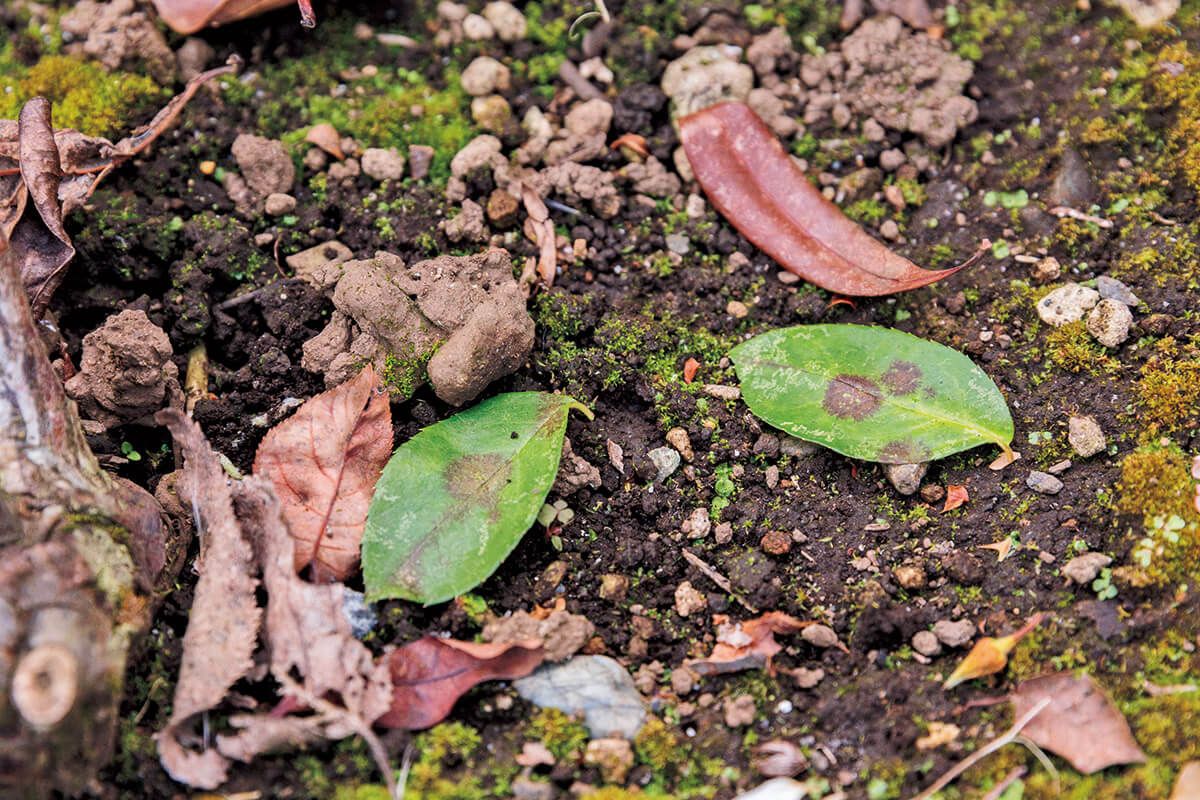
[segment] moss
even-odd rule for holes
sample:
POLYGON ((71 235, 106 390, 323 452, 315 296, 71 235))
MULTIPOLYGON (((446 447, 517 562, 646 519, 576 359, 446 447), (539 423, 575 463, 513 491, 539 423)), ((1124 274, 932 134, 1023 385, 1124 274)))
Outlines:
POLYGON ((869 198, 856 201, 847 206, 843 210, 846 215, 860 223, 869 224, 877 224, 889 216, 889 207, 881 201, 869 198))
POLYGON ((558 709, 547 708, 537 711, 530 720, 527 731, 528 735, 537 739, 560 761, 578 759, 582 754, 589 739, 587 728, 571 717, 558 709))
POLYGON ((537 295, 534 302, 533 316, 540 334, 548 339, 561 340, 573 339, 586 329, 586 312, 594 303, 592 295, 573 295, 560 290, 554 290, 537 295))
POLYGON ((648 795, 655 798, 677 798, 681 800, 708 798, 716 791, 715 780, 725 769, 724 762, 704 756, 682 739, 662 721, 656 717, 650 717, 639 732, 634 741, 636 762, 650 769, 650 779, 645 788, 648 795))
POLYGON ((1177 445, 1168 441, 1140 447, 1122 461, 1120 478, 1115 488, 1114 507, 1120 514, 1141 520, 1141 536, 1137 541, 1131 556, 1135 564, 1143 570, 1152 581, 1164 583, 1195 578, 1193 565, 1200 556, 1200 515, 1193 506, 1197 487, 1190 475, 1190 460, 1177 445))
POLYGON ((376 784, 365 784, 352 786, 341 785, 337 787, 334 793, 334 800, 390 800, 390 796, 385 786, 376 784))
POLYGON ((1185 429, 1194 426, 1200 413, 1200 355, 1190 348, 1189 352, 1154 356, 1142 367, 1136 390, 1138 401, 1138 418, 1144 426, 1145 437, 1151 438, 1185 429))
POLYGON ((394 398, 402 400, 409 399, 427 379, 426 367, 437 349, 435 345, 424 351, 407 354, 388 354, 385 359, 381 377, 384 384, 394 398))
POLYGON ((406 794, 412 800, 484 800, 491 795, 482 785, 478 770, 471 769, 471 759, 483 742, 477 730, 458 722, 448 722, 436 726, 416 739, 416 750, 421 754, 410 770, 406 794), (450 772, 457 767, 463 767, 456 773, 450 772))
POLYGON ((1097 375, 1107 372, 1117 372, 1120 368, 1120 362, 1109 354, 1088 332, 1085 321, 1079 320, 1053 329, 1048 334, 1046 340, 1046 354, 1050 361, 1060 368, 1073 373, 1085 372, 1092 375, 1097 375))
POLYGON ((975 0, 963 10, 957 8, 953 18, 948 17, 948 23, 952 21, 948 37, 959 55, 973 61, 982 60, 984 43, 994 43, 998 39, 1011 39, 1017 32, 1029 30, 1032 26, 1027 25, 1027 14, 1016 7, 1012 0, 975 0))
POLYGON ((584 800, 648 800, 652 798, 656 800, 673 800, 672 795, 658 794, 649 795, 636 788, 610 787, 591 790, 580 796, 584 800))
POLYGON ((1176 109, 1176 119, 1168 134, 1168 143, 1176 155, 1172 160, 1179 171, 1195 191, 1200 191, 1200 57, 1184 42, 1176 42, 1166 47, 1159 53, 1155 69, 1150 73, 1149 80, 1157 97, 1176 109))
POLYGON ((108 72, 95 63, 71 56, 50 55, 42 58, 18 79, 12 92, 0 93, 0 118, 15 118, 21 105, 34 96, 44 96, 51 101, 55 128, 72 128, 89 135, 118 138, 149 114, 165 99, 166 93, 149 78, 121 71, 108 72))

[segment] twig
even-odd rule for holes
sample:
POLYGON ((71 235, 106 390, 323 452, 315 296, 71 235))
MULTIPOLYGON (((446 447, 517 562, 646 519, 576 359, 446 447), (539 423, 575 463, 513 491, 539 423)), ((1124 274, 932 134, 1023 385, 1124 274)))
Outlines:
POLYGON ((959 762, 925 790, 911 800, 928 800, 951 783, 959 776, 984 758, 1016 740, 1023 729, 1053 701, 1048 696, 1040 701, 1005 733, 959 762))
POLYGON ((1065 206, 1056 206, 1048 210, 1050 214, 1060 217, 1068 217, 1085 222, 1094 224, 1101 228, 1107 229, 1112 227, 1113 223, 1108 219, 1085 213, 1073 208, 1065 206))
POLYGON ((752 613, 759 613, 758 609, 742 598, 735 592, 730 581, 724 576, 692 552, 685 548, 681 550, 685 559, 712 580, 717 586, 730 595, 745 608, 752 613))
POLYGON ((208 394, 208 358, 205 344, 202 342, 194 347, 189 353, 184 387, 185 397, 185 411, 190 417, 197 402, 208 394))
POLYGON ((1004 779, 985 795, 981 800, 998 800, 1007 788, 1020 779, 1027 773, 1027 769, 1023 766, 1019 766, 1013 768, 1004 779))

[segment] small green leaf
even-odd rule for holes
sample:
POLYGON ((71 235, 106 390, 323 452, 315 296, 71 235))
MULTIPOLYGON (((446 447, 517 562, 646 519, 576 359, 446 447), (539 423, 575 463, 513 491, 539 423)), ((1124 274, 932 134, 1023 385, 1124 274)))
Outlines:
POLYGON ((985 443, 994 443, 1007 450, 1014 434, 1013 423, 1004 399, 989 377, 961 352, 899 331, 858 325, 810 325, 774 330, 744 342, 731 352, 745 402, 756 416, 794 436, 823 445, 852 458, 888 463, 912 463, 932 460, 985 443))
POLYGON ((370 600, 397 597, 429 605, 448 600, 479 585, 495 571, 532 525, 557 474, 569 410, 575 407, 590 418, 592 412, 570 397, 536 392, 502 394, 425 429, 397 449, 381 474, 368 513, 362 553, 365 586, 370 600))

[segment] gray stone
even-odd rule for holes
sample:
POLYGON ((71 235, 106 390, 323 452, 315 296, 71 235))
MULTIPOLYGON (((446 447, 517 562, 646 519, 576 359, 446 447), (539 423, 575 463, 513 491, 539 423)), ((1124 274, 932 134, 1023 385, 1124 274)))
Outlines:
POLYGON ((1108 276, 1101 276, 1096 279, 1096 287, 1102 299, 1110 299, 1132 307, 1138 306, 1141 301, 1124 283, 1108 276))
POLYGON ((1090 310, 1099 302, 1099 292, 1072 282, 1049 292, 1037 305, 1037 313, 1043 321, 1056 327, 1080 320, 1090 310))
POLYGON ((953 648, 963 647, 972 640, 976 632, 974 623, 966 619, 954 621, 946 620, 940 620, 933 625, 932 632, 943 645, 953 648))
POLYGON ((914 650, 924 656, 931 657, 938 655, 941 651, 941 644, 936 635, 931 631, 926 630, 916 633, 912 638, 911 643, 914 650))
POLYGON ((1073 416, 1069 418, 1068 429, 1068 441, 1077 455, 1086 458, 1103 451, 1106 446, 1105 436, 1101 428, 1094 418, 1090 416, 1073 416))
POLYGON ((1090 584, 1100 573, 1102 569, 1112 563, 1113 559, 1106 555, 1096 552, 1089 552, 1071 559, 1062 567, 1062 574, 1075 583, 1081 585, 1090 584))
POLYGON ((292 195, 281 193, 272 193, 267 196, 264 206, 265 213, 270 216, 282 216, 290 213, 296 209, 297 203, 296 199, 292 195))
POLYGON ((1109 348, 1116 348, 1128 338, 1133 319, 1129 306, 1114 299, 1103 299, 1092 309, 1087 322, 1087 329, 1098 342, 1109 348))
POLYGON ((828 626, 821 624, 814 624, 804 628, 801 634, 804 639, 817 648, 824 649, 838 645, 839 640, 835 631, 828 626))
POLYGON ((1047 193, 1047 202, 1053 206, 1065 206, 1077 209, 1086 209, 1092 202, 1096 194, 1096 189, 1085 160, 1077 151, 1068 147, 1064 151, 1050 188, 1047 193))
POLYGON ((1031 471, 1026 480, 1027 487, 1038 493, 1049 495, 1056 495, 1063 489, 1064 483, 1056 477, 1048 473, 1039 471, 1031 471))
POLYGON ((541 707, 556 708, 570 715, 582 713, 585 725, 593 738, 619 737, 633 740, 646 718, 646 712, 641 696, 628 672, 616 661, 606 656, 586 655, 574 657, 563 663, 543 666, 527 677, 516 680, 513 685, 522 698, 541 707))
POLYGON ((928 463, 920 463, 918 464, 891 464, 885 465, 885 474, 898 493, 907 496, 916 493, 920 487, 920 483, 928 471, 928 463))
POLYGON ((683 234, 668 234, 665 239, 668 249, 672 252, 682 256, 687 254, 690 249, 690 242, 689 237, 683 234))
POLYGON ((648 451, 647 456, 654 464, 657 470, 655 481, 661 483, 671 476, 680 466, 682 458, 679 452, 672 447, 664 446, 648 451))

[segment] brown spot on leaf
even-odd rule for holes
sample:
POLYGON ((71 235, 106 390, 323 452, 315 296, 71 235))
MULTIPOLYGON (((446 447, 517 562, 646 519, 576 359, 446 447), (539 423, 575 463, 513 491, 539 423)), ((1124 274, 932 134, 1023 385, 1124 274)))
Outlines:
POLYGON ((511 463, 501 455, 488 453, 465 455, 452 461, 446 472, 446 481, 449 491, 458 500, 468 500, 479 497, 482 486, 495 486, 498 481, 508 481, 511 463))
POLYGON ((912 362, 897 360, 892 362, 888 369, 882 377, 882 382, 893 395, 906 395, 916 391, 923 375, 921 368, 912 362))
POLYGON ((878 452, 877 460, 883 463, 904 464, 919 463, 928 460, 926 450, 917 444, 900 440, 894 440, 884 445, 878 452))
POLYGON ((833 416, 844 419, 864 420, 877 410, 881 403, 879 386, 873 381, 862 376, 844 374, 836 376, 829 384, 823 402, 824 409, 833 416))

